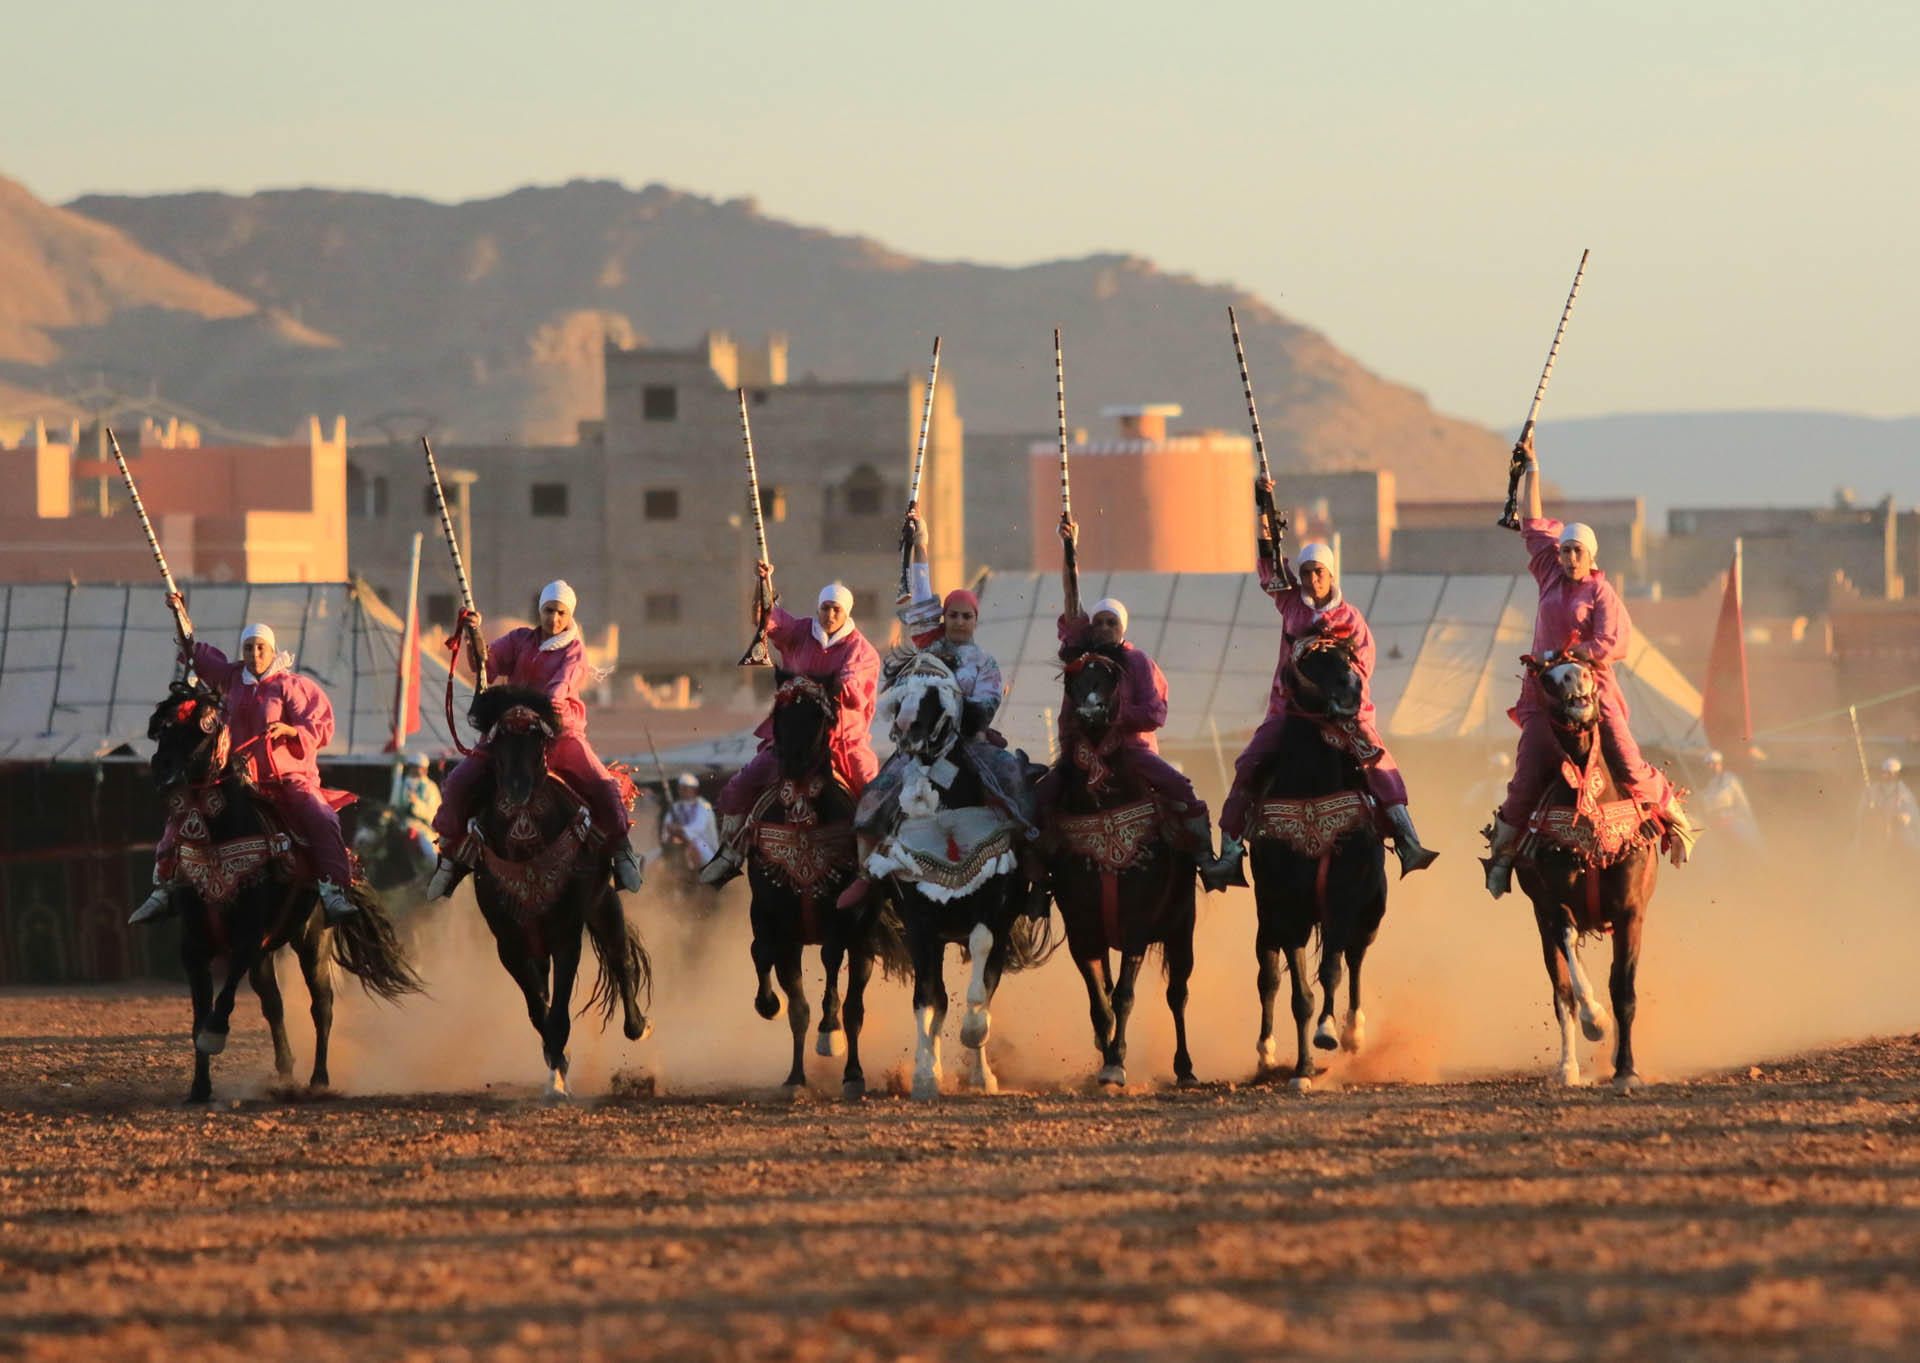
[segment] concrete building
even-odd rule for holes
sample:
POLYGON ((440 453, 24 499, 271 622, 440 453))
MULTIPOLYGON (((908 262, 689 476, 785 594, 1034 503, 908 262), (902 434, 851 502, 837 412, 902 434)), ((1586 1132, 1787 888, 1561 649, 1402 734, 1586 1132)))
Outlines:
POLYGON ((1745 598, 1756 611, 1787 615, 1816 615, 1826 611, 1836 572, 1862 598, 1888 600, 1904 597, 1905 576, 1901 569, 1900 534, 1902 518, 1889 495, 1870 507, 1857 505, 1844 493, 1828 508, 1675 508, 1669 512, 1668 534, 1658 553, 1658 574, 1667 589, 1688 595, 1727 568, 1735 538, 1743 540, 1745 598))
MULTIPOLYGON (((1255 563, 1252 440, 1215 431, 1168 436, 1167 420, 1181 413, 1178 404, 1107 408, 1102 415, 1119 419, 1118 437, 1094 441, 1077 431, 1069 446, 1069 465, 1075 518, 1080 527, 1078 562, 1083 571, 1214 572, 1250 571, 1255 563)), ((1059 563, 1060 480, 1057 442, 1034 440, 1029 445, 1029 540, 1033 563, 1046 566, 1059 563)))
MULTIPOLYGON (((146 423, 117 434, 176 580, 224 582, 336 582, 348 575, 345 419, 336 417, 330 436, 311 418, 304 443, 263 446, 203 446, 192 427, 146 423)), ((101 428, 72 428, 57 437, 37 422, 18 447, 0 450, 0 484, 14 493, 0 504, 0 581, 141 582, 156 576, 153 560, 101 428)))
POLYGON ((1314 539, 1338 543, 1343 571, 1375 573, 1387 570, 1393 559, 1398 516, 1394 477, 1391 469, 1326 473, 1288 473, 1275 475, 1275 503, 1288 522, 1287 543, 1293 548, 1314 539))
MULTIPOLYGON (((1394 571, 1428 573, 1510 573, 1525 569, 1527 560, 1520 536, 1497 525, 1504 503, 1500 501, 1399 501, 1391 554, 1394 571)), ((1551 498, 1543 506, 1547 515, 1569 522, 1584 522, 1594 529, 1599 545, 1598 563, 1623 591, 1645 586, 1650 581, 1644 503, 1641 498, 1578 500, 1551 498)))
MULTIPOLYGON (((855 592, 855 619, 878 644, 889 636, 898 575, 898 538, 924 399, 924 374, 869 381, 788 381, 785 338, 750 347, 712 332, 693 348, 607 348, 604 416, 582 422, 576 445, 542 447, 450 445, 436 450, 463 533, 471 538, 470 563, 478 605, 492 616, 530 617, 540 585, 563 576, 580 592, 583 627, 590 637, 609 623, 619 626, 622 665, 655 681, 685 674, 704 688, 733 685, 750 629, 754 549, 736 388, 746 388, 769 547, 784 605, 810 614, 822 583, 841 579, 855 592)), ((418 530, 431 535, 422 573, 423 620, 450 625, 456 608, 451 572, 430 507, 419 449, 389 445, 354 447, 349 482, 361 492, 350 521, 353 564, 390 602, 404 598, 410 538, 418 530)), ((962 584, 966 560, 962 429, 952 384, 939 385, 920 493, 939 589, 962 584)))

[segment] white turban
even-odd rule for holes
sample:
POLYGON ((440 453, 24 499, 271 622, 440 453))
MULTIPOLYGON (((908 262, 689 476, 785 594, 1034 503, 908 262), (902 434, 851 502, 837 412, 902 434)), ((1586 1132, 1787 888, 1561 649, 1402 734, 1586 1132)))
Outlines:
POLYGON ((1301 567, 1314 562, 1322 564, 1331 577, 1338 578, 1338 567, 1336 555, 1329 544, 1319 541, 1312 541, 1304 544, 1297 555, 1296 564, 1301 567))
POLYGON ((1119 622, 1121 634, 1123 638, 1128 628, 1129 616, 1126 606, 1116 598, 1104 598, 1095 602, 1089 613, 1089 621, 1103 612, 1111 612, 1119 622))
POLYGON ((577 595, 574 590, 565 580, 557 579, 543 587, 539 603, 542 607, 549 602, 557 602, 563 605, 571 612, 577 607, 577 595))
POLYGON ((252 639, 257 637, 264 639, 270 651, 277 651, 277 641, 273 629, 265 623, 255 622, 246 626, 241 635, 241 643, 243 647, 252 639))
POLYGON ((1558 544, 1565 545, 1576 542, 1585 546, 1591 559, 1597 560, 1597 539, 1592 528, 1584 523, 1574 522, 1566 525, 1559 536, 1558 544))
POLYGON ((697 789, 699 785, 698 778, 690 772, 680 774, 675 785, 682 788, 690 787, 697 789))
POLYGON ((846 613, 851 615, 854 603, 853 593, 843 584, 836 581, 828 584, 822 588, 817 601, 817 605, 823 605, 836 601, 846 613))

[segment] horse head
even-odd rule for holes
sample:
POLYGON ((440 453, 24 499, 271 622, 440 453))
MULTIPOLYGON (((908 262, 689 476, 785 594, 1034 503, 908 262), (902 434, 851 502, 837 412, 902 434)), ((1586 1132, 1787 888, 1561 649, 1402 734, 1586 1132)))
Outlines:
POLYGON ((157 786, 164 790, 180 784, 201 784, 213 779, 226 764, 229 733, 221 698, 203 683, 173 682, 168 697, 158 704, 149 720, 148 737, 157 744, 149 769, 157 786))
POLYGON ((920 653, 901 670, 879 703, 879 716, 889 726, 896 749, 926 764, 943 757, 960 736, 964 701, 951 667, 931 653, 920 653))
POLYGON ((1358 714, 1365 699, 1365 681, 1359 669, 1357 653, 1349 640, 1331 635, 1308 634, 1294 642, 1286 664, 1286 684, 1289 701, 1305 714, 1336 720, 1348 719, 1358 714))
POLYGON ((546 753, 563 728, 550 698, 534 690, 503 685, 486 688, 475 696, 469 711, 469 720, 484 736, 492 757, 498 803, 509 809, 526 805, 543 784, 547 773, 546 753))
POLYGON ((825 768, 829 760, 829 742, 838 712, 839 690, 838 679, 832 674, 817 676, 777 669, 772 718, 774 746, 780 772, 789 779, 802 780, 825 768))
POLYGON ((1568 730, 1588 730, 1597 725, 1599 718, 1599 688, 1595 668, 1584 660, 1564 652, 1550 651, 1543 657, 1526 656, 1521 660, 1538 685, 1550 717, 1560 728, 1568 730))
POLYGON ((1114 718, 1125 676, 1121 644, 1072 647, 1062 650, 1063 672, 1065 687, 1065 708, 1072 713, 1081 732, 1096 739, 1104 733, 1114 718))

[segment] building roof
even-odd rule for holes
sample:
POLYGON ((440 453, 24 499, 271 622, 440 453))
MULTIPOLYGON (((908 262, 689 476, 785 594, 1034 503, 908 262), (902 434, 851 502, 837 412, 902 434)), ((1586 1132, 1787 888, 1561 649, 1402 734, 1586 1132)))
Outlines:
MULTIPOLYGON (((147 720, 173 674, 172 627, 160 585, 0 584, 0 762, 87 761, 125 750, 144 759, 153 749, 146 737, 147 720)), ((335 707, 336 735, 322 762, 385 760, 402 637, 401 622, 361 583, 242 584, 193 584, 184 588, 197 635, 230 651, 245 623, 258 619, 273 626, 281 646, 294 655, 296 671, 321 683, 335 707)), ((421 730, 408 739, 408 748, 437 755, 454 752, 444 713, 446 662, 422 651, 421 730)), ((457 687, 455 714, 464 714, 470 691, 464 682, 457 687)))

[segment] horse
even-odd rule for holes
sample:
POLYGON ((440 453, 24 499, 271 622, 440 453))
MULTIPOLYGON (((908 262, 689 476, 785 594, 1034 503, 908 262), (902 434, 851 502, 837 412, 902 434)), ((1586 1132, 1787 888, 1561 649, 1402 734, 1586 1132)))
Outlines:
POLYGON ((610 831, 594 828, 585 801, 547 768, 546 754, 562 725, 550 699, 538 691, 500 684, 476 694, 468 718, 485 737, 491 760, 474 800, 477 813, 456 856, 474 866, 475 895, 502 964, 521 991, 549 1073, 544 1095, 548 1102, 565 1102, 572 995, 582 956, 582 937, 590 942, 599 966, 598 978, 581 1012, 598 1007, 604 1024, 620 1009, 626 1038, 642 1041, 652 1029, 638 999, 643 990, 651 997, 652 964, 639 936, 627 921, 611 879, 610 831))
POLYGON ((769 1022, 787 1011, 792 1040, 791 1065, 782 1086, 794 1092, 806 1088, 803 1058, 810 1013, 800 972, 805 948, 818 945, 826 977, 816 1047, 821 1056, 845 1055, 842 1096, 863 1099, 867 1089, 858 1046, 865 1015, 864 995, 876 962, 888 975, 901 976, 909 969, 900 920, 885 896, 871 893, 857 910, 841 911, 834 904, 855 873, 854 800, 832 770, 829 743, 838 713, 837 679, 777 670, 771 723, 779 777, 754 809, 747 870, 751 894, 752 959, 756 974, 755 1011, 769 1022), (839 969, 847 967, 846 994, 842 1002, 839 969), (774 992, 771 977, 777 980, 786 1001, 774 992))
POLYGON ((1102 1053, 1097 1082, 1112 1089, 1125 1086, 1126 1032, 1134 1002, 1137 977, 1150 948, 1160 946, 1176 1038, 1174 1068, 1177 1084, 1189 1086, 1196 1082, 1187 1040, 1185 1013, 1194 958, 1196 859, 1161 836, 1162 814, 1148 795, 1125 785, 1122 765, 1110 756, 1118 737, 1110 728, 1124 675, 1118 646, 1064 647, 1065 709, 1074 715, 1078 739, 1064 747, 1053 768, 1060 793, 1045 831, 1052 896, 1062 915, 1069 951, 1087 989, 1095 1047, 1102 1053), (1121 964, 1116 982, 1108 953, 1118 952, 1121 964))
POLYGON ((1288 1083, 1297 1092, 1308 1092, 1318 1070, 1311 1048, 1357 1053, 1364 1048, 1364 1017, 1360 1001, 1361 963, 1383 920, 1386 907, 1385 847, 1361 768, 1371 751, 1369 742, 1352 722, 1364 702, 1364 680, 1349 642, 1330 636, 1307 636, 1293 644, 1286 666, 1288 709, 1279 744, 1248 815, 1247 837, 1257 911, 1256 954, 1262 1017, 1256 1055, 1263 1074, 1281 1067, 1273 1015, 1283 955, 1289 975, 1298 1054, 1288 1083), (1313 982, 1306 969, 1306 948, 1317 933, 1320 947, 1318 975, 1323 1005, 1309 1046, 1308 1025, 1314 1014, 1313 982), (1343 1027, 1336 1031, 1333 1010, 1344 966, 1348 981, 1348 1008, 1343 1027))
POLYGON ((358 910, 334 926, 327 923, 314 886, 272 804, 249 779, 246 762, 233 763, 226 717, 220 696, 202 683, 175 682, 151 715, 147 736, 156 744, 149 769, 177 831, 177 875, 171 898, 182 919, 182 959, 192 999, 195 1057, 188 1103, 212 1101, 210 1057, 225 1050, 238 983, 249 978, 272 1034, 276 1074, 283 1085, 292 1083, 294 1066, 274 960, 281 948, 292 946, 308 990, 316 1047, 308 1086, 318 1091, 330 1086, 328 1055, 333 1006, 333 966, 347 970, 371 996, 394 1002, 421 989, 384 912, 365 882, 356 876, 344 892, 358 910), (213 989, 212 962, 224 954, 228 973, 217 995, 213 989))
POLYGON ((1578 943, 1591 933, 1612 933, 1613 957, 1609 983, 1615 1033, 1613 1087, 1624 1094, 1641 1086, 1632 1051, 1632 1029, 1637 1007, 1636 978, 1644 920, 1656 886, 1664 828, 1654 813, 1623 794, 1602 753, 1598 688, 1593 666, 1569 655, 1552 654, 1522 659, 1546 703, 1548 718, 1564 756, 1560 772, 1531 816, 1515 850, 1514 867, 1520 886, 1532 901, 1561 1036, 1559 1082, 1572 1087, 1584 1083, 1576 1051, 1575 1019, 1588 1041, 1602 1041, 1609 1024, 1608 1011, 1589 982, 1578 957, 1578 943))
POLYGON ((971 967, 959 1040, 969 1052, 966 1078, 986 1094, 999 1091, 985 1048, 991 1031, 991 1002, 1004 974, 1038 966, 1052 953, 1049 920, 1026 913, 1027 884, 1019 872, 1012 818, 990 805, 983 782, 969 761, 953 756, 962 736, 964 702, 950 667, 930 653, 920 653, 899 672, 879 707, 905 760, 900 796, 901 821, 868 860, 866 870, 886 877, 899 899, 912 966, 916 1051, 911 1093, 916 1100, 938 1097, 942 1078, 940 1039, 950 1001, 943 974, 946 946, 959 943, 971 967))
POLYGON ((368 883, 378 892, 423 889, 436 864, 432 855, 423 852, 413 835, 404 814, 389 805, 383 805, 361 821, 352 842, 354 853, 364 869, 368 883))

